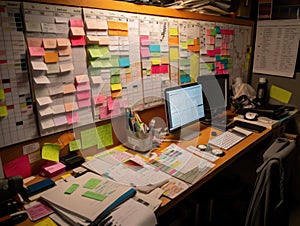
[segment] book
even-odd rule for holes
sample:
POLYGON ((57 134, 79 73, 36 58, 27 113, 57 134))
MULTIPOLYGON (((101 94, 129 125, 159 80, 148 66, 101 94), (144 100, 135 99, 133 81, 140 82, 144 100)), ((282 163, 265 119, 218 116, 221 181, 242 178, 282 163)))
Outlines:
POLYGON ((93 223, 99 216, 107 214, 114 208, 135 194, 136 190, 129 186, 118 184, 97 174, 88 171, 86 174, 66 182, 61 182, 55 187, 48 190, 41 195, 41 199, 45 201, 57 211, 61 214, 63 213, 64 217, 74 216, 73 221, 76 217, 82 221, 93 223))

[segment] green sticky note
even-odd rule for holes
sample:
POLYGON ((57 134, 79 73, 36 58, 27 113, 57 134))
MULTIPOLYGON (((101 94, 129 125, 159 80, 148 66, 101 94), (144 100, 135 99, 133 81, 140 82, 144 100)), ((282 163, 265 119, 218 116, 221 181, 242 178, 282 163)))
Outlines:
POLYGON ((100 76, 101 74, 101 69, 100 68, 96 68, 90 67, 89 66, 88 71, 89 76, 100 76))
POLYGON ((290 99, 292 95, 292 92, 289 91, 282 88, 278 87, 274 85, 272 85, 270 89, 270 97, 283 103, 289 103, 290 99))
POLYGON ((113 77, 113 75, 120 75, 120 68, 112 68, 110 69, 110 73, 113 77))
POLYGON ((110 61, 111 66, 114 67, 119 67, 119 57, 117 56, 111 56, 110 61))
POLYGON ((108 124, 102 125, 97 127, 97 132, 99 139, 98 148, 106 147, 113 144, 112 129, 112 127, 110 123, 108 124))
POLYGON ((90 179, 85 183, 83 187, 85 188, 92 189, 96 188, 100 183, 102 181, 99 179, 92 178, 90 179))
POLYGON ((66 194, 72 194, 79 186, 79 184, 73 184, 63 193, 66 194))
POLYGON ((81 131, 81 144, 83 149, 84 149, 94 146, 98 144, 98 138, 97 133, 95 128, 90 128, 92 129, 89 129, 81 131))
POLYGON ((42 159, 50 160, 51 161, 59 162, 59 155, 61 146, 59 144, 45 143, 44 144, 42 150, 42 159))
POLYGON ((107 196, 103 194, 101 194, 94 192, 90 191, 86 191, 86 192, 82 194, 82 196, 93 199, 100 201, 103 201, 107 196))
POLYGON ((69 150, 72 151, 80 150, 81 148, 81 142, 78 138, 78 140, 70 141, 69 144, 69 150))
POLYGON ((88 47, 88 51, 89 53, 91 58, 102 58, 100 59, 110 58, 110 52, 108 46, 100 46, 96 45, 92 45, 88 47))
POLYGON ((4 100, 5 98, 5 96, 4 89, 0 89, 0 100, 4 100))
POLYGON ((121 83, 120 79, 120 75, 113 75, 115 76, 111 76, 110 82, 112 83, 110 84, 120 84, 121 83))
POLYGON ((187 45, 194 45, 194 39, 192 38, 188 38, 187 41, 187 45))
POLYGON ((190 59, 180 59, 179 62, 180 66, 189 66, 190 64, 190 59))

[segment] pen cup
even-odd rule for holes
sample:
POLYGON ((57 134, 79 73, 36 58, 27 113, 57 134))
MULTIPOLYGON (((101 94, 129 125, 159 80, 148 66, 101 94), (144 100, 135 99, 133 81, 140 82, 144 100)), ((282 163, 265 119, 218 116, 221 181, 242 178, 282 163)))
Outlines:
POLYGON ((152 149, 152 141, 153 137, 152 133, 141 134, 137 134, 137 133, 131 131, 127 131, 127 141, 125 144, 125 146, 133 150, 140 152, 146 152, 152 149))

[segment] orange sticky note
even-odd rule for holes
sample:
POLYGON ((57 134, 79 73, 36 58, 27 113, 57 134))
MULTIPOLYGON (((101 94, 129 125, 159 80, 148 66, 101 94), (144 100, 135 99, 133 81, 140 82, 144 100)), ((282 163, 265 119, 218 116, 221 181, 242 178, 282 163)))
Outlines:
POLYGON ((78 106, 77 102, 66 102, 68 103, 64 103, 66 113, 67 112, 69 112, 74 110, 78 110, 78 106))
POLYGON ((179 41, 178 37, 169 37, 168 40, 170 46, 178 46, 179 41))
POLYGON ((45 54, 44 59, 45 63, 55 63, 59 61, 58 55, 57 51, 46 51, 45 54))

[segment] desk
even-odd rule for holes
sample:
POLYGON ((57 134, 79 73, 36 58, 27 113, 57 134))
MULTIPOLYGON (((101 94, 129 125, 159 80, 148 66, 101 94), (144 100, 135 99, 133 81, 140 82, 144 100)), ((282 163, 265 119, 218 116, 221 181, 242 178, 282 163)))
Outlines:
MULTIPOLYGON (((196 183, 178 196, 174 199, 170 199, 163 197, 161 198, 162 204, 160 208, 156 212, 157 219, 162 216, 169 211, 172 207, 176 206, 179 202, 186 198, 206 183, 223 170, 228 166, 239 159, 243 155, 260 144, 262 142, 272 137, 272 130, 268 129, 260 133, 254 133, 224 153, 227 153, 215 162, 216 166, 207 174, 196 183)), ((211 137, 212 132, 219 134, 223 132, 218 130, 202 124, 194 124, 193 126, 197 127, 201 129, 201 135, 193 140, 188 141, 184 141, 178 144, 184 147, 191 145, 195 146, 199 144, 203 144, 208 142, 211 137)), ((32 222, 28 219, 19 225, 32 225, 37 222, 32 222)), ((164 148, 168 146, 171 142, 165 142, 161 144, 160 148, 164 148)))

